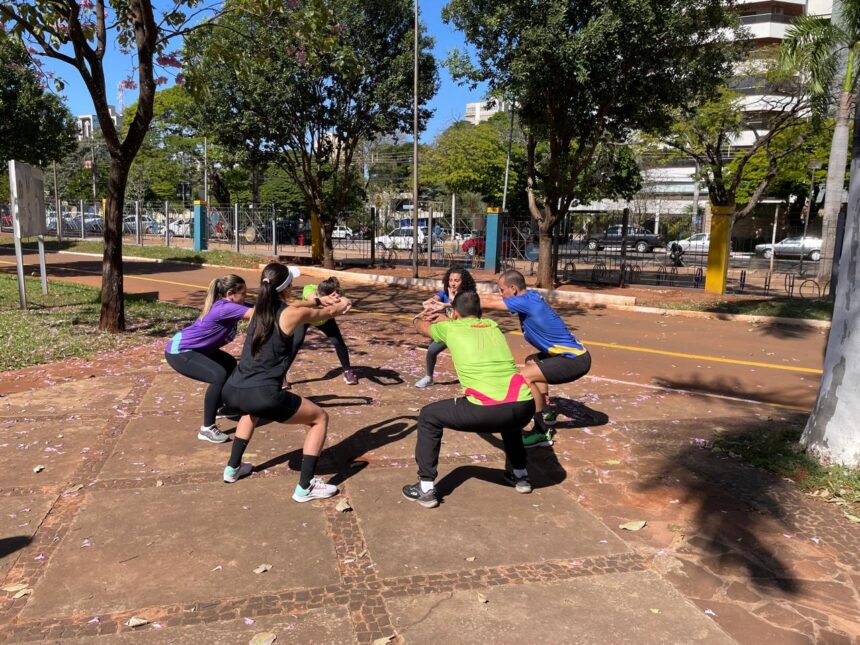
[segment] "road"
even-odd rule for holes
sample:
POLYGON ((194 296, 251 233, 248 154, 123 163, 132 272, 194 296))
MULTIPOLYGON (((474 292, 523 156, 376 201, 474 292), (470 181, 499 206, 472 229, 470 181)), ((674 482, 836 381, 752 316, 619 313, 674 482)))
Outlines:
MULTIPOLYGON (((708 319, 695 319, 604 309, 583 309, 574 307, 559 310, 566 322, 593 354, 592 378, 663 389, 684 390, 716 397, 763 402, 794 410, 809 410, 815 402, 827 333, 821 330, 708 319)), ((128 293, 156 292, 161 300, 200 306, 208 282, 226 270, 190 265, 131 261, 125 262, 125 287, 128 293)), ((356 306, 344 324, 347 334, 362 335, 362 325, 348 322, 381 317, 404 327, 404 336, 422 347, 425 343, 408 329, 408 320, 419 308, 426 293, 391 287, 346 286, 356 306)), ((101 259, 67 252, 47 255, 49 277, 95 286, 100 285, 101 259)), ((517 360, 522 360, 530 350, 518 331, 517 319, 501 314, 496 316, 507 332, 517 360)), ((0 271, 14 273, 14 255, 0 252, 0 271)), ((236 270, 253 287, 259 281, 258 271, 236 270)), ((38 270, 36 253, 25 255, 27 274, 38 270)), ((301 286, 311 280, 303 277, 297 282, 301 286)))

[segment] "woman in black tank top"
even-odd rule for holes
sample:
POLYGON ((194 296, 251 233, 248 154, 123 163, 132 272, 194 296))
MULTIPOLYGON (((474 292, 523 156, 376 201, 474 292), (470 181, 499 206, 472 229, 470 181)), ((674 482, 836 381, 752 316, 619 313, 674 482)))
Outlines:
POLYGON ((292 498, 298 502, 329 497, 337 493, 337 488, 314 477, 315 467, 327 436, 328 414, 313 402, 281 388, 286 370, 285 361, 290 355, 293 333, 300 326, 316 320, 328 320, 348 310, 351 305, 348 299, 334 296, 288 305, 294 278, 300 275, 299 269, 272 262, 263 269, 254 314, 250 322, 239 365, 225 384, 222 394, 225 403, 246 413, 239 421, 233 441, 231 456, 223 476, 225 482, 232 483, 253 471, 253 465, 240 461, 260 418, 282 423, 307 425, 309 429, 304 442, 301 475, 292 498))

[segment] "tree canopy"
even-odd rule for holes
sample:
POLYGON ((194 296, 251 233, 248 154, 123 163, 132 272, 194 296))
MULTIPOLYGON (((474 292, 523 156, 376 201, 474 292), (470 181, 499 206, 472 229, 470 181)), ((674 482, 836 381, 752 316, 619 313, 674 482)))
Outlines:
POLYGON ((0 171, 4 170, 8 161, 14 159, 38 166, 43 166, 52 161, 59 161, 76 146, 76 128, 74 118, 58 96, 48 91, 42 74, 21 41, 0 31, 0 113, 3 117, 0 121, 0 171))
MULTIPOLYGON (((413 26, 412 3, 407 0, 313 0, 285 5, 276 12, 261 14, 243 10, 237 5, 209 28, 190 37, 186 49, 188 85, 200 102, 209 122, 223 143, 276 164, 288 174, 302 190, 308 210, 325 225, 325 264, 332 265, 331 232, 339 214, 354 203, 356 192, 363 183, 354 160, 361 146, 382 136, 409 129, 411 123, 413 26)), ((431 114, 425 105, 438 87, 435 59, 429 51, 433 41, 421 35, 419 66, 420 121, 423 125, 431 114)))
POLYGON ((492 94, 513 100, 527 137, 526 163, 531 215, 540 223, 540 252, 539 282, 547 287, 551 281, 552 230, 573 202, 599 146, 627 141, 632 131, 660 129, 670 122, 674 109, 712 93, 720 81, 731 74, 737 43, 744 35, 738 30, 738 19, 721 0, 589 0, 577 3, 560 0, 451 0, 444 10, 444 17, 462 31, 475 56, 456 51, 448 60, 453 76, 466 82, 486 81, 492 94))

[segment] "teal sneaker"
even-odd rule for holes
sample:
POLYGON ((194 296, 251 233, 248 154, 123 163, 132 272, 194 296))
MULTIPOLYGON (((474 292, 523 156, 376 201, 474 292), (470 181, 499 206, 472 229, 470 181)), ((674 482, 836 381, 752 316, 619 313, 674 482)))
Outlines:
POLYGON ((327 484, 320 478, 313 478, 308 488, 304 489, 297 484, 291 499, 297 502, 302 503, 316 499, 323 499, 331 497, 338 493, 338 488, 333 485, 327 484))
POLYGON ((243 461, 238 468, 233 468, 229 466, 224 467, 223 480, 226 483, 234 483, 240 479, 250 474, 254 470, 254 465, 243 461))
POLYGON ((553 441, 550 432, 545 432, 538 430, 534 430, 522 433, 523 444, 526 448, 543 447, 553 446, 553 441))
POLYGON ((558 413, 553 410, 544 410, 543 415, 543 419, 544 425, 551 427, 556 425, 558 417, 558 413))

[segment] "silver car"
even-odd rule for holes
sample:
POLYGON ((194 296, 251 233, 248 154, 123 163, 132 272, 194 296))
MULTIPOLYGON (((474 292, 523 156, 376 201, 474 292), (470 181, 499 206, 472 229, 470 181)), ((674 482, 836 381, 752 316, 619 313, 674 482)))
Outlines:
POLYGON ((794 257, 798 258, 803 257, 813 261, 818 261, 821 257, 821 253, 822 239, 815 237, 790 237, 774 244, 760 244, 755 247, 755 253, 768 259, 774 256, 794 257))

